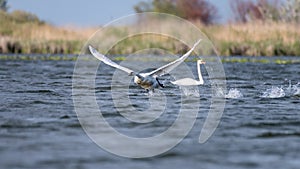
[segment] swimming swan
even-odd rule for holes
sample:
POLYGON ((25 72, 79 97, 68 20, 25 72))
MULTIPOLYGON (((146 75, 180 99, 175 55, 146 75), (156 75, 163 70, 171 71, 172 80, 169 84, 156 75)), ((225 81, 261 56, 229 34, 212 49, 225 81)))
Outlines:
MULTIPOLYGON (((157 77, 160 76, 164 75, 170 72, 175 68, 181 64, 192 52, 196 47, 202 40, 200 38, 188 52, 181 57, 176 60, 165 65, 150 72, 144 73, 137 73, 132 70, 117 64, 105 56, 101 54, 95 49, 90 45, 89 44, 89 49, 92 55, 104 63, 108 65, 121 70, 128 73, 130 77, 131 76, 134 76, 134 83, 147 90, 147 91, 152 90, 153 92, 154 88, 165 87, 158 81, 157 77)), ((177 85, 194 85, 203 84, 203 81, 200 70, 200 64, 197 65, 199 65, 198 72, 200 82, 192 79, 187 78, 175 81, 176 82, 170 82, 177 85)))
POLYGON ((199 81, 189 78, 186 78, 174 81, 171 81, 172 84, 182 86, 189 86, 200 85, 204 84, 204 82, 202 76, 200 66, 201 64, 205 64, 205 62, 201 60, 197 60, 197 65, 198 75, 199 81))

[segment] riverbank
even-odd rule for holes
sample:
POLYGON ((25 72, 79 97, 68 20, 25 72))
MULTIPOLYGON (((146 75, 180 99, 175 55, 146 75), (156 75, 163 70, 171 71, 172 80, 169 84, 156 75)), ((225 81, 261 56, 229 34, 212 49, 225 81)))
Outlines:
POLYGON ((253 24, 250 23, 246 24, 231 24, 219 26, 212 26, 207 28, 203 28, 204 32, 210 37, 215 44, 219 50, 220 54, 224 56, 235 56, 239 55, 248 56, 300 56, 300 32, 299 25, 290 24, 282 23, 257 23, 253 24))
MULTIPOLYGON (((215 45, 220 55, 225 56, 300 56, 300 32, 299 25, 288 24, 284 23, 250 23, 246 24, 230 24, 205 26, 200 24, 196 24, 212 41, 215 45)), ((4 54, 11 53, 30 54, 34 53, 45 54, 79 54, 84 43, 100 28, 86 28, 64 27, 56 27, 39 21, 21 22, 12 18, 10 18, 2 13, 0 19, 5 21, 0 26, 0 53, 4 54)), ((140 48, 147 42, 141 43, 141 41, 130 41, 130 44, 117 48, 119 49, 112 50, 110 54, 120 55, 121 54, 126 54, 140 48)), ((177 44, 172 44, 167 47, 172 52, 177 53, 185 47, 177 44)), ((115 30, 115 38, 118 38, 118 33, 131 30, 123 27, 117 27, 115 30)))

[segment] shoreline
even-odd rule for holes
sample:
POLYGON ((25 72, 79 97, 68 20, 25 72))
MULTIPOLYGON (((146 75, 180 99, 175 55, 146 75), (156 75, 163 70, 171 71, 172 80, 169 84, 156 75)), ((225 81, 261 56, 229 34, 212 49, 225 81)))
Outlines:
MULTIPOLYGON (((254 57, 242 56, 219 56, 220 59, 222 63, 238 63, 242 64, 247 63, 273 64, 285 65, 292 64, 300 64, 300 57, 298 56, 271 56, 273 57, 265 56, 258 56, 254 57)), ((70 61, 74 62, 77 61, 79 55, 77 54, 0 54, 0 61, 27 61, 32 62, 32 61, 36 62, 43 61, 70 61)), ((116 62, 126 61, 127 59, 127 55, 113 55, 108 57, 112 60, 116 62)), ((185 61, 186 62, 197 62, 195 61, 194 56, 190 56, 193 57, 185 61)), ((94 59, 93 59, 83 58, 85 59, 81 59, 81 61, 94 61, 94 59)), ((140 61, 148 62, 150 58, 145 59, 145 61, 142 57, 140 61)), ((209 58, 205 58, 207 59, 208 62, 209 58)), ((169 62, 171 61, 173 60, 169 60, 169 62)))

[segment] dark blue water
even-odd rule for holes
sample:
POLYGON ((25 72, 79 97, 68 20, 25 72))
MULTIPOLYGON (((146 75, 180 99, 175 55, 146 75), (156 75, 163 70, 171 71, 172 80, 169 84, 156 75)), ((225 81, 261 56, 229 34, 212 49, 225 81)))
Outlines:
MULTIPOLYGON (((232 169, 239 168, 296 168, 300 167, 300 98, 299 94, 300 70, 299 58, 285 58, 289 60, 297 60, 286 64, 278 64, 267 58, 262 58, 271 61, 266 63, 255 62, 239 63, 225 62, 224 67, 226 74, 228 93, 226 93, 226 106, 220 123, 216 131, 210 139, 204 144, 198 144, 198 138, 210 104, 210 92, 205 92, 200 96, 202 108, 199 112, 197 120, 193 128, 187 137, 173 149, 159 156, 143 159, 128 159, 114 155, 103 150, 92 141, 81 128, 74 109, 72 97, 72 78, 74 66, 74 61, 27 61, 5 60, 0 61, 0 102, 0 168, 125 168, 203 168, 207 169, 224 168, 232 169)), ((106 73, 98 72, 98 76, 107 77, 96 81, 98 102, 105 105, 102 112, 112 126, 125 133, 133 129, 136 136, 147 136, 161 132, 171 125, 176 117, 177 106, 169 107, 170 110, 174 109, 174 114, 170 113, 161 117, 161 119, 145 126, 138 125, 124 121, 121 116, 113 111, 111 100, 106 95, 110 86, 101 86, 110 80, 113 69, 108 68, 106 73)), ((147 100, 148 96, 137 88, 131 87, 131 100, 138 105, 139 100, 147 100)), ((172 97, 177 88, 167 86, 164 90, 172 97)), ((199 89, 205 91, 211 86, 205 85, 199 89)), ((207 75, 204 71, 204 79, 207 80, 207 75)))

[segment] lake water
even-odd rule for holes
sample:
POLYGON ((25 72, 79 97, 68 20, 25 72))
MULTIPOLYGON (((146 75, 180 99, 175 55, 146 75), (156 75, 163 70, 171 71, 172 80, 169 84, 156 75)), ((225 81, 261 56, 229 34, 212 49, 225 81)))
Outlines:
MULTIPOLYGON (((275 60, 279 58, 258 58, 254 61, 244 62, 244 57, 235 57, 230 59, 225 57, 224 68, 227 80, 226 106, 220 123, 212 137, 204 144, 198 144, 198 138, 210 104, 210 92, 204 92, 210 89, 209 83, 199 87, 201 94, 199 98, 202 105, 195 124, 191 131, 182 142, 172 149, 161 155, 143 159, 130 159, 114 155, 102 149, 87 136, 80 125, 75 112, 72 97, 72 79, 75 61, 45 61, 37 60, 33 61, 0 59, 0 98, 1 102, 0 109, 0 168, 41 168, 107 168, 111 169, 154 168, 203 168, 207 169, 224 168, 232 169, 239 168, 262 168, 266 169, 273 168, 299 168, 300 164, 300 68, 300 58, 286 57, 282 60, 275 60)), ((116 113, 111 100, 106 95, 110 88, 102 85, 108 83, 114 69, 107 68, 106 72, 98 72, 96 83, 96 95, 98 103, 104 105, 102 113, 112 126, 129 135, 144 137, 159 133, 174 122, 177 106, 169 106, 167 115, 161 117, 162 119, 144 125, 140 125, 122 120, 122 116, 116 113)), ((149 97, 142 89, 132 86, 129 91, 133 93, 131 99, 133 103, 137 104, 136 108, 142 110, 147 103, 139 108, 139 104, 149 97)), ((179 89, 175 87, 167 87, 163 89, 172 98, 179 89)), ((207 74, 204 70, 204 81, 208 80, 207 74)))

